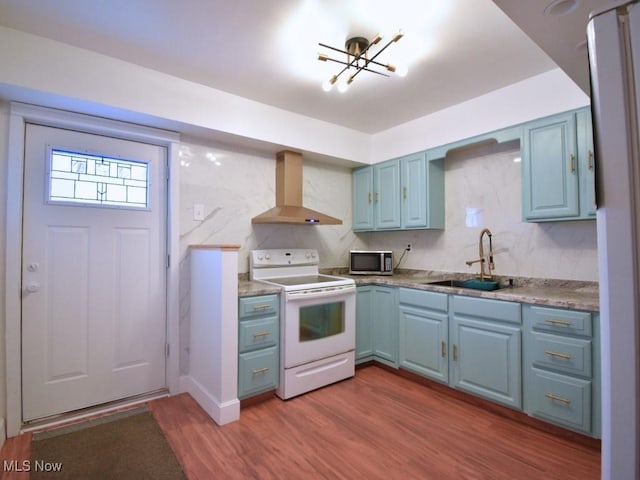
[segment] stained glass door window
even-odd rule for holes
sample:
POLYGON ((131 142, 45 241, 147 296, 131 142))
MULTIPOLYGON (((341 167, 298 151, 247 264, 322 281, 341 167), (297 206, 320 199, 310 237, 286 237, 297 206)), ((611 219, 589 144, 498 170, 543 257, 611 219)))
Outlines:
POLYGON ((48 172, 49 176, 47 201, 51 203, 90 204, 94 205, 124 207, 142 209, 148 209, 149 187, 149 165, 144 162, 102 156, 51 148, 49 157, 48 172))

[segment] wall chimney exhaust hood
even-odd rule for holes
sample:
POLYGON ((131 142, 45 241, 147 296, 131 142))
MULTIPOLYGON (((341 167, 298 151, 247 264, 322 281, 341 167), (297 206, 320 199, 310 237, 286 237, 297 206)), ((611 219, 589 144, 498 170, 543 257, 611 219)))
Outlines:
POLYGON ((276 154, 276 206, 269 210, 257 216, 252 218, 252 223, 293 224, 324 225, 336 225, 343 224, 341 220, 304 207, 302 205, 302 188, 303 184, 302 167, 302 154, 291 151, 281 151, 276 154))

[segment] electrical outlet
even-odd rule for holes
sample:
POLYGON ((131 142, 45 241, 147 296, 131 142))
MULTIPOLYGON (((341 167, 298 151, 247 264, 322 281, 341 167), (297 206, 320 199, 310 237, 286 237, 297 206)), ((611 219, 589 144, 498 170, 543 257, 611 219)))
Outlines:
POLYGON ((411 246, 410 242, 408 245, 407 243, 406 251, 411 251, 412 246, 411 246))

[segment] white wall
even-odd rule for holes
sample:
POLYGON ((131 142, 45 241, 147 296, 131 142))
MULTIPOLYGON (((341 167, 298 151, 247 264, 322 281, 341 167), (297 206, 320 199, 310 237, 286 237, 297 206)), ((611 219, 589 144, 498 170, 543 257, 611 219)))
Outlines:
POLYGON ((456 141, 519 124, 534 119, 584 106, 589 104, 589 98, 561 69, 555 69, 478 97, 406 123, 379 133, 373 136, 369 160, 373 163, 447 144, 456 141))
POLYGON ((171 129, 202 129, 293 148, 353 161, 365 161, 370 138, 366 134, 266 105, 90 51, 4 27, 0 28, 0 86, 21 101, 29 101, 59 108, 171 129))

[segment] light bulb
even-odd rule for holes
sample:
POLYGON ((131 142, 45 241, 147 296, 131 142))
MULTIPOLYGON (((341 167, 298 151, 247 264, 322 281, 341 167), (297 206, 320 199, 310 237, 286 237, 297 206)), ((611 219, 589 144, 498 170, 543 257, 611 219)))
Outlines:
POLYGON ((398 76, 403 77, 405 77, 408 73, 408 69, 406 65, 399 65, 401 66, 397 66, 395 72, 398 76))
POLYGON ((331 80, 327 80, 322 84, 322 88, 325 92, 329 92, 332 90, 333 84, 329 81, 331 80))
POLYGON ((343 93, 347 91, 349 86, 347 82, 342 79, 338 84, 338 91, 341 93, 343 93))

